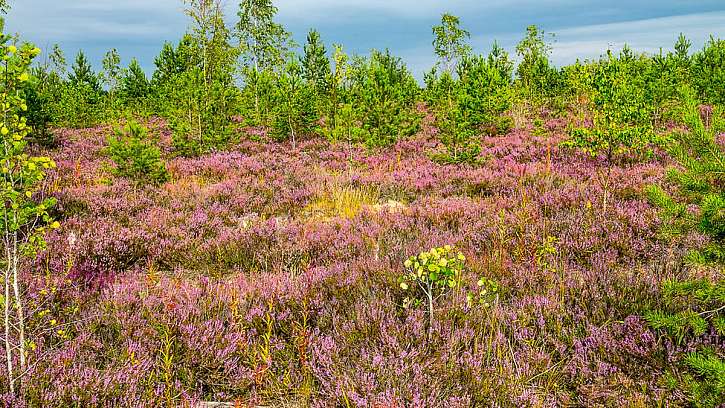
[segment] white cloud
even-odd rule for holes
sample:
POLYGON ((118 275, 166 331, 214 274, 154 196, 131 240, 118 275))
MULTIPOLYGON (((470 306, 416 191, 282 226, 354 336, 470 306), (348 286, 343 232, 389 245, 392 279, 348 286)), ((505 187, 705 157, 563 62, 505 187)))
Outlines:
POLYGON ((447 1, 437 0, 279 0, 274 3, 279 7, 281 17, 288 20, 292 19, 313 22, 323 19, 360 18, 361 13, 366 13, 365 17, 369 18, 370 14, 411 18, 423 18, 436 17, 445 12, 450 12, 465 17, 465 13, 472 10, 481 11, 492 11, 503 7, 510 8, 530 6, 537 6, 574 4, 577 0, 451 0, 447 1))
POLYGON ((27 38, 37 41, 63 42, 68 41, 90 41, 123 39, 125 40, 157 38, 179 29, 168 24, 169 21, 182 21, 180 2, 173 0, 132 0, 123 2, 108 0, 68 0, 64 1, 27 0, 14 4, 8 17, 8 28, 12 31, 19 31, 27 38))
POLYGON ((712 12, 614 23, 584 26, 556 30, 556 42, 554 46, 552 57, 555 63, 562 64, 574 62, 578 58, 597 58, 608 49, 620 50, 626 43, 636 51, 653 54, 659 52, 660 46, 666 51, 672 49, 678 35, 682 32, 693 41, 696 49, 702 46, 708 39, 710 35, 720 36, 725 33, 725 12, 712 12))

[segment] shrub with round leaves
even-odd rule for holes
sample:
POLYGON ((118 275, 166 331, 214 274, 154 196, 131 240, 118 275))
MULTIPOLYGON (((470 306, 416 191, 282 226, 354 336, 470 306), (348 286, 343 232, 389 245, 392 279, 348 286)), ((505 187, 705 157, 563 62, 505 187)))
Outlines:
POLYGON ((447 289, 454 288, 460 284, 461 276, 464 267, 465 257, 461 252, 456 251, 450 244, 443 247, 435 248, 411 257, 404 262, 406 272, 400 279, 400 287, 405 291, 410 291, 415 294, 406 298, 404 302, 405 307, 412 305, 420 304, 420 294, 428 300, 429 309, 432 315, 432 303, 439 297, 446 293, 447 289))
POLYGON ((499 297, 499 283, 493 280, 483 277, 477 281, 477 285, 479 289, 478 293, 469 293, 467 296, 467 303, 468 307, 473 307, 474 301, 485 308, 489 308, 494 304, 498 303, 499 297))

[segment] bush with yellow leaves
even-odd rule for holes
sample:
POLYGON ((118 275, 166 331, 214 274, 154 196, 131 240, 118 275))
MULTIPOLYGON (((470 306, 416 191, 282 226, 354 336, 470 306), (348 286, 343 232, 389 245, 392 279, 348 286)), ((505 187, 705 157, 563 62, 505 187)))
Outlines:
POLYGON ((446 294, 448 290, 460 286, 462 273, 464 268, 465 256, 449 244, 443 247, 435 248, 411 257, 404 262, 406 273, 399 279, 401 289, 410 292, 410 296, 405 298, 403 306, 407 308, 413 306, 417 306, 426 301, 429 315, 429 336, 432 330, 435 301, 446 294))

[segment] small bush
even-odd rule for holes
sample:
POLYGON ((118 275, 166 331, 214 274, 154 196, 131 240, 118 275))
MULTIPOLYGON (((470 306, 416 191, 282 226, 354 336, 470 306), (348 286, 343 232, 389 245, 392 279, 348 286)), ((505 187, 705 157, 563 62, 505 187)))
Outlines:
POLYGON ((411 257, 404 262, 406 273, 400 279, 400 287, 405 291, 410 291, 411 295, 404 300, 404 307, 414 306, 426 303, 429 315, 429 334, 432 329, 434 306, 434 302, 453 288, 460 286, 464 264, 466 258, 462 253, 458 252, 450 245, 438 248, 433 248, 429 251, 411 257))
POLYGON ((144 127, 130 120, 122 129, 115 129, 115 135, 108 138, 108 154, 115 164, 113 171, 114 175, 128 178, 140 185, 147 184, 161 184, 169 180, 169 175, 161 156, 159 148, 148 139, 148 132, 144 127))

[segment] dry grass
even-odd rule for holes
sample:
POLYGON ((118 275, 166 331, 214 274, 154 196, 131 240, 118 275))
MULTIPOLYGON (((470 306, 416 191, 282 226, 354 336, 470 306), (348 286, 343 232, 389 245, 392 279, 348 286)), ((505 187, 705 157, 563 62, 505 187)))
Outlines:
POLYGON ((365 186, 366 187, 356 187, 345 184, 338 181, 334 181, 326 186, 322 191, 310 204, 306 206, 303 212, 304 216, 311 218, 331 218, 335 217, 354 218, 363 208, 376 206, 380 198, 380 192, 377 188, 365 186))

